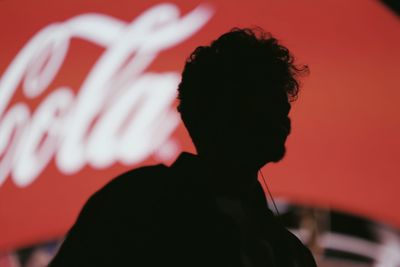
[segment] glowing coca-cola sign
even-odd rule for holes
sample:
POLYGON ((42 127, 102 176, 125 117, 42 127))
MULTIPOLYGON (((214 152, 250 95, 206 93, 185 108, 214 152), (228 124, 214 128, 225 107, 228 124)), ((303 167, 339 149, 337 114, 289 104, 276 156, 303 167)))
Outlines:
POLYGON ((8 176, 20 187, 25 187, 37 179, 52 158, 55 157, 58 169, 65 174, 72 174, 81 170, 84 165, 88 164, 98 169, 109 167, 117 161, 130 165, 143 161, 157 148, 166 141, 179 124, 179 119, 175 111, 171 110, 180 76, 176 71, 157 73, 148 71, 148 67, 160 52, 178 44, 198 31, 210 19, 212 10, 202 5, 180 18, 179 9, 173 4, 161 4, 150 9, 130 23, 99 14, 80 15, 61 23, 54 23, 44 28, 33 37, 20 52, 6 70, 0 82, 0 91, 2 95, 0 102, 0 154, 4 155, 0 164, 0 186, 8 176), (22 82, 22 90, 27 98, 32 99, 44 92, 57 74, 62 65, 69 48, 69 43, 72 38, 80 38, 105 48, 104 52, 91 69, 76 96, 67 84, 52 91, 32 113, 25 103, 16 103, 4 112, 18 85, 22 82))

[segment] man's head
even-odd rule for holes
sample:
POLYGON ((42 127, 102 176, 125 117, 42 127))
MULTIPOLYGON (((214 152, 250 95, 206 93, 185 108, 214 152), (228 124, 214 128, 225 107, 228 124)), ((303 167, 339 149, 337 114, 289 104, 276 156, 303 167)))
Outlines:
POLYGON ((279 44, 277 40, 260 29, 235 29, 222 35, 209 46, 203 46, 197 47, 187 60, 182 75, 182 80, 178 89, 180 102, 178 110, 200 156, 217 160, 221 163, 231 164, 242 168, 257 169, 269 162, 276 162, 282 159, 285 153, 285 143, 287 136, 290 132, 290 122, 288 115, 290 108, 290 102, 296 99, 299 87, 297 76, 307 70, 306 66, 298 67, 294 65, 294 60, 287 48, 279 44))

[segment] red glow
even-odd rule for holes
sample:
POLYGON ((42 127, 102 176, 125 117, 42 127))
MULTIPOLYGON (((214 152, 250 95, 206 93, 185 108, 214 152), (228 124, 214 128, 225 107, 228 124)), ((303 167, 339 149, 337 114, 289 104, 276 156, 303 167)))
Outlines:
MULTIPOLYGON (((377 1, 274 1, 260 0, 236 2, 220 0, 206 2, 215 12, 211 19, 200 30, 178 45, 160 53, 151 66, 151 70, 159 72, 174 71, 180 72, 186 57, 198 45, 206 44, 234 26, 247 26, 258 25, 271 32, 293 51, 299 61, 310 65, 311 73, 304 81, 303 89, 291 112, 293 130, 287 144, 287 157, 280 163, 265 167, 264 172, 275 196, 280 196, 302 203, 339 209, 366 216, 400 227, 398 156, 400 149, 400 113, 398 109, 400 61, 400 27, 398 18, 377 1)), ((87 197, 116 175, 139 165, 156 163, 159 159, 154 155, 138 164, 127 166, 117 162, 109 168, 99 170, 86 166, 78 172, 69 176, 61 173, 53 160, 33 183, 23 188, 17 187, 9 176, 0 187, 0 250, 9 249, 61 236, 68 230, 87 197)), ((112 4, 108 1, 56 1, 44 0, 30 1, 0 1, 0 31, 2 35, 0 69, 1 76, 22 47, 41 29, 53 22, 62 22, 80 14, 91 13, 102 13, 126 22, 130 21, 158 2, 143 2, 120 0, 112 4)), ((55 88, 67 85, 77 92, 92 66, 105 50, 100 47, 80 39, 73 39, 68 50, 68 55, 55 79, 44 93, 33 99, 29 99, 23 94, 21 82, 6 110, 19 102, 27 103, 32 113, 55 88)), ((186 133, 181 124, 169 139, 176 141, 182 150, 194 150, 186 133)), ((183 16, 197 7, 201 1, 175 1, 183 16)))

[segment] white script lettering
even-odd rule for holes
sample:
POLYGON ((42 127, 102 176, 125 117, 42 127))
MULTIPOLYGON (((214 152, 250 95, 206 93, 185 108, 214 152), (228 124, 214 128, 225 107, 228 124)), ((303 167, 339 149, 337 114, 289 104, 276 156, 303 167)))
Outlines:
POLYGON ((179 123, 179 117, 171 107, 176 95, 176 89, 180 79, 179 72, 152 72, 148 70, 149 65, 156 59, 159 53, 176 45, 187 39, 204 26, 212 16, 212 11, 209 7, 201 5, 182 17, 179 16, 179 10, 174 4, 160 4, 151 8, 129 23, 102 14, 85 14, 74 17, 66 21, 49 25, 36 34, 17 55, 5 71, 0 81, 0 187, 9 175, 18 187, 25 187, 32 183, 42 172, 53 157, 59 170, 65 174, 74 174, 87 165, 97 168, 106 168, 118 161, 124 164, 132 164, 139 163, 154 152, 159 146, 166 142, 179 123), (65 60, 72 38, 79 38, 103 47, 104 51, 92 67, 77 93, 67 85, 52 90, 33 112, 25 102, 15 102, 10 106, 11 101, 20 84, 24 94, 29 100, 39 96, 47 89, 58 74, 65 60))

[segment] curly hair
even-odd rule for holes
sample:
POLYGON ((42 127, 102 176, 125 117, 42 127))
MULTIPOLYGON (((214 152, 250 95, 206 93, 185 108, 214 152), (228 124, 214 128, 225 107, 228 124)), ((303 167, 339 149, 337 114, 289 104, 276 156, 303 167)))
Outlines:
POLYGON ((180 102, 177 109, 181 114, 182 118, 192 137, 197 127, 201 127, 200 123, 206 116, 218 110, 217 108, 221 106, 227 91, 239 98, 244 95, 256 93, 270 98, 283 90, 290 101, 296 100, 299 92, 299 85, 298 76, 308 72, 308 67, 304 65, 298 66, 294 64, 294 58, 287 48, 282 45, 270 34, 260 28, 248 29, 235 28, 213 41, 210 46, 198 46, 187 60, 182 75, 182 79, 178 87, 178 98, 180 102))

